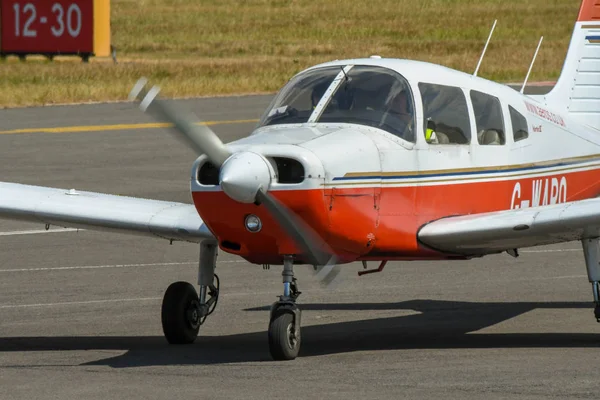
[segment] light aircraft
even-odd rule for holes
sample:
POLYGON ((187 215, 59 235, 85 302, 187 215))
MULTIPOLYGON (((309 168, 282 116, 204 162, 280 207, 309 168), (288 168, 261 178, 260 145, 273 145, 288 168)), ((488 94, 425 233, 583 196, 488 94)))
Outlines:
POLYGON ((300 293, 294 274, 294 264, 313 265, 320 279, 328 283, 344 263, 380 261, 379 272, 388 260, 424 260, 467 259, 504 252, 517 257, 519 248, 581 240, 595 305, 595 317, 600 321, 600 134, 600 10, 593 0, 583 0, 560 78, 550 94, 530 97, 499 83, 437 65, 422 62, 375 57, 328 62, 300 72, 281 89, 250 136, 226 145, 208 128, 158 98, 159 89, 141 80, 130 93, 142 110, 162 120, 173 122, 175 130, 199 155, 192 166, 190 184, 193 205, 8 183, 0 183, 0 215, 5 218, 30 220, 59 226, 116 231, 200 244, 198 291, 188 282, 175 282, 166 290, 162 305, 162 327, 168 343, 178 344, 193 343, 208 315, 214 311, 219 293, 218 277, 214 274, 218 248, 256 264, 282 265, 283 293, 271 309, 268 336, 270 353, 275 360, 295 359, 301 346, 301 313, 296 301, 300 293))

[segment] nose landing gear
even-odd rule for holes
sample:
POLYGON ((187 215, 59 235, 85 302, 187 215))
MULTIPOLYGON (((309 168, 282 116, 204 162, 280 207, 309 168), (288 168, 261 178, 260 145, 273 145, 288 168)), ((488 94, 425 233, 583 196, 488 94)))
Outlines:
POLYGON ((268 330, 268 340, 270 353, 274 360, 292 360, 296 358, 299 352, 301 343, 301 311, 296 304, 296 299, 301 293, 298 289, 293 270, 293 256, 284 256, 284 267, 282 272, 284 288, 284 293, 279 300, 272 305, 268 330))

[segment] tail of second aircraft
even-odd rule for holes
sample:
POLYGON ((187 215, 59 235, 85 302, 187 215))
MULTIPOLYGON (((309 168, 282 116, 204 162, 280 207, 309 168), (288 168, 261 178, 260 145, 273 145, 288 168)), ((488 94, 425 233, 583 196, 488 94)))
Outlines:
POLYGON ((581 122, 600 130, 600 0, 583 0, 579 12, 567 54, 559 80, 551 92, 545 96, 546 103, 556 109, 563 110, 581 122))

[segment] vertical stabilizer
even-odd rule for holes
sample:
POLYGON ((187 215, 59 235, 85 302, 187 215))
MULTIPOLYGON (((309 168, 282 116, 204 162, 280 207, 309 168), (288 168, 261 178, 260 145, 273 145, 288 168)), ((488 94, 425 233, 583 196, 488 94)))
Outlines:
POLYGON ((600 130, 600 0, 583 0, 580 9, 566 57, 560 77, 555 87, 544 97, 547 104, 558 109, 563 109, 573 117, 590 126, 600 130))

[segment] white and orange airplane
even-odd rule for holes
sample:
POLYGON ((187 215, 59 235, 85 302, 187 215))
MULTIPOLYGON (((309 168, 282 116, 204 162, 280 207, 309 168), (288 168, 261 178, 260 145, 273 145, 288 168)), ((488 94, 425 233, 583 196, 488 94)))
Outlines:
POLYGON ((582 242, 589 279, 592 283, 596 318, 600 321, 600 106, 600 9, 595 0, 583 0, 561 76, 553 90, 545 96, 527 96, 501 84, 448 68, 423 62, 375 57, 329 62, 298 73, 281 89, 250 136, 226 145, 207 127, 192 120, 158 98, 159 89, 138 81, 130 97, 139 100, 141 109, 161 119, 173 122, 177 131, 199 154, 192 168, 190 189, 194 205, 7 183, 0 183, 0 215, 6 218, 30 220, 59 226, 116 231, 200 243, 199 292, 188 282, 177 282, 168 287, 162 303, 162 328, 169 343, 191 343, 196 339, 200 326, 215 308, 219 290, 214 273, 218 248, 253 263, 283 265, 283 296, 272 306, 268 331, 270 353, 275 360, 295 359, 301 344, 301 314, 296 302, 299 293, 293 270, 294 264, 312 264, 326 282, 339 271, 339 265, 359 261, 380 261, 379 272, 388 260, 424 260, 467 259, 502 252, 517 256, 519 248, 578 240, 582 242))

